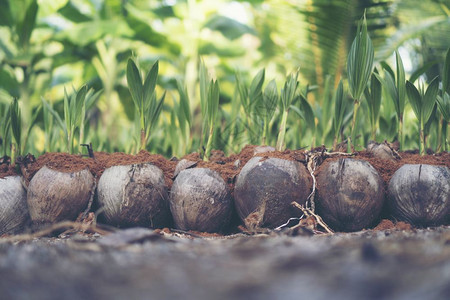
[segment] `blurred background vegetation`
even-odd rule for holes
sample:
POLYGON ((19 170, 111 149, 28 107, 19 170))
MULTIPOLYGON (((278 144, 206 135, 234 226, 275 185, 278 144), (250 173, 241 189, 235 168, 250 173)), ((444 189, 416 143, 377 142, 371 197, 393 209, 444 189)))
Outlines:
MULTIPOLYGON (((167 91, 161 116, 151 135, 147 150, 167 156, 181 156, 192 151, 202 151, 202 125, 198 82, 200 61, 204 61, 212 78, 217 78, 220 83, 220 113, 213 147, 229 153, 238 151, 247 143, 261 143, 260 137, 241 121, 243 116, 236 87, 236 72, 249 84, 260 69, 265 68, 265 82, 274 79, 280 89, 287 75, 299 69, 300 88, 315 118, 308 121, 294 113, 289 115, 285 146, 292 149, 322 145, 333 146, 333 96, 340 80, 345 78, 347 55, 356 31, 357 21, 366 13, 369 34, 375 47, 375 66, 381 73, 383 64, 395 68, 395 49, 401 54, 408 78, 415 76, 426 83, 442 73, 446 50, 450 45, 450 0, 266 0, 233 1, 169 0, 162 1, 142 0, 0 0, 0 112, 3 117, 13 96, 18 98, 22 113, 23 129, 35 124, 24 144, 25 151, 37 155, 46 151, 65 151, 60 130, 42 107, 43 98, 57 111, 63 111, 64 87, 69 91, 86 83, 89 87, 102 92, 86 113, 85 142, 92 143, 94 150, 136 152, 139 144, 137 114, 127 85, 126 70, 128 57, 135 57, 141 69, 146 71, 159 59, 158 95, 167 91), (180 117, 181 103, 176 82, 181 82, 189 99, 190 122, 180 117)), ((396 140, 396 115, 393 101, 382 99, 376 140, 396 140)), ((407 106, 405 113, 405 148, 418 148, 418 130, 412 109, 407 106)), ((360 147, 371 137, 364 113, 359 113, 360 147)), ((280 119, 276 117, 271 122, 267 143, 274 146, 280 119)), ((348 136, 348 124, 351 120, 351 100, 345 97, 348 104, 345 112, 343 137, 348 136)), ((427 130, 436 132, 439 128, 439 115, 436 111, 427 130)), ((428 145, 437 145, 436 137, 428 145)), ((362 112, 368 110, 363 100, 362 112)), ((383 98, 389 98, 383 91, 383 98)))

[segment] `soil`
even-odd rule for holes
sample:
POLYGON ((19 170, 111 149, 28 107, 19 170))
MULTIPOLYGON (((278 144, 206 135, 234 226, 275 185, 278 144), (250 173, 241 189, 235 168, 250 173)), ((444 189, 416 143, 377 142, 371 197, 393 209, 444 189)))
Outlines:
POLYGON ((450 226, 442 226, 430 229, 406 230, 393 229, 363 231, 358 233, 308 236, 289 236, 282 234, 247 236, 241 234, 224 238, 216 237, 201 238, 142 228, 119 230, 109 234, 62 234, 57 237, 45 237, 29 239, 0 238, 0 292, 3 299, 154 299, 308 299, 321 300, 384 299, 433 300, 447 299, 450 292, 450 226))

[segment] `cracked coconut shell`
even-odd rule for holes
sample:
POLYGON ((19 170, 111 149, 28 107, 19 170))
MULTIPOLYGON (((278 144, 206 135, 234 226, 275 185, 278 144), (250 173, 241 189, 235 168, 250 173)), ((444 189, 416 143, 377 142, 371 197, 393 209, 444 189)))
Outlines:
POLYGON ((234 192, 235 204, 238 213, 248 229, 263 227, 274 228, 287 222, 292 217, 299 217, 300 212, 290 204, 295 201, 302 205, 305 204, 311 189, 311 178, 305 167, 301 164, 295 161, 276 158, 272 158, 252 157, 242 169, 237 179, 234 192))
POLYGON ((383 182, 377 171, 366 161, 347 158, 340 159, 326 162, 321 166, 317 175, 317 184, 316 211, 330 227, 336 231, 358 231, 372 225, 378 218, 384 202, 383 182))
POLYGON ((195 168, 193 169, 186 169, 180 172, 172 185, 170 197, 170 207, 176 228, 183 230, 192 230, 204 232, 219 232, 224 230, 228 227, 231 220, 233 205, 232 199, 226 183, 218 173, 208 168, 195 168))
POLYGON ((36 225, 50 223, 54 223, 65 220, 75 220, 79 214, 86 210, 92 195, 94 192, 95 184, 93 175, 86 169, 76 172, 69 173, 57 171, 44 166, 33 176, 28 187, 27 202, 32 222, 36 225))
POLYGON ((27 194, 25 189, 22 184, 22 176, 8 176, 4 178, 0 178, 0 235, 5 234, 13 234, 22 231, 28 223, 30 219, 27 204, 27 194))
POLYGON ((397 170, 392 177, 389 183, 388 190, 388 205, 392 215, 395 219, 408 222, 417 226, 422 226, 441 225, 446 222, 450 221, 450 168, 443 166, 437 166, 422 164, 406 164, 397 170))
POLYGON ((171 224, 171 218, 169 209, 167 188, 164 181, 164 173, 156 166, 149 163, 115 166, 109 168, 105 170, 100 178, 97 191, 98 195, 98 205, 103 211, 102 216, 104 222, 115 226, 124 227, 140 226, 156 228, 162 228, 171 224))

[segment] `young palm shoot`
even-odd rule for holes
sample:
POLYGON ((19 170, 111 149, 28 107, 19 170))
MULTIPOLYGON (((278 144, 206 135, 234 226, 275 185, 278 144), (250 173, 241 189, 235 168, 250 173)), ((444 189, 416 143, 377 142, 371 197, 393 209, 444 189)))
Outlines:
POLYGON ((181 80, 177 80, 177 87, 179 95, 179 104, 175 105, 175 110, 179 125, 179 129, 183 138, 183 147, 182 152, 184 153, 187 151, 190 139, 190 129, 191 119, 190 102, 186 86, 182 84, 181 80))
POLYGON ((368 104, 369 113, 370 117, 371 133, 371 139, 375 142, 378 121, 380 108, 381 104, 381 96, 382 94, 381 83, 374 72, 371 77, 370 86, 371 87, 367 86, 364 93, 368 104))
POLYGON ((333 149, 336 149, 338 140, 342 130, 342 125, 344 120, 344 116, 346 108, 346 103, 344 100, 344 90, 342 80, 340 80, 335 94, 334 109, 334 116, 333 120, 334 136, 333 149))
POLYGON ((271 80, 266 87, 263 94, 261 105, 261 113, 263 120, 263 126, 262 145, 266 145, 269 134, 270 128, 270 122, 274 115, 278 102, 278 93, 276 84, 275 80, 271 80))
POLYGON ((1 136, 0 134, 2 150, 3 157, 7 156, 10 143, 11 135, 11 129, 10 131, 11 125, 10 111, 10 107, 11 106, 5 105, 5 111, 4 111, 1 123, 1 136))
POLYGON ((10 105, 10 110, 9 108, 10 116, 10 123, 12 135, 11 146, 11 164, 13 167, 15 166, 16 158, 21 155, 21 135, 22 131, 21 118, 21 113, 18 102, 17 98, 14 98, 10 105))
POLYGON ((430 117, 433 111, 438 93, 439 89, 439 83, 438 76, 432 80, 425 93, 423 85, 419 86, 419 90, 409 81, 406 82, 406 90, 408 97, 409 101, 418 120, 419 125, 420 145, 420 154, 424 156, 426 147, 425 142, 424 128, 430 117))
POLYGON ((361 97, 366 87, 368 81, 372 73, 374 54, 372 42, 368 34, 366 20, 364 15, 363 19, 359 22, 356 36, 353 42, 348 56, 347 69, 350 90, 354 103, 353 115, 351 129, 351 140, 349 144, 352 151, 354 150, 353 143, 355 143, 356 134, 355 127, 357 117, 357 113, 360 105, 361 97))
POLYGON ((130 58, 127 65, 127 81, 131 95, 139 115, 140 125, 140 150, 146 149, 147 143, 152 129, 157 123, 162 110, 162 106, 165 96, 165 92, 159 100, 156 99, 156 94, 155 90, 158 73, 158 61, 155 62, 149 71, 145 79, 144 83, 142 83, 142 77, 134 61, 130 58))
POLYGON ((75 135, 76 130, 79 130, 82 120, 83 106, 85 105, 86 97, 88 93, 88 89, 86 85, 83 85, 78 91, 73 88, 73 93, 69 96, 67 93, 66 89, 64 89, 64 121, 54 109, 50 105, 45 99, 42 99, 43 103, 47 110, 51 113, 58 123, 62 129, 65 136, 66 146, 68 153, 72 154, 74 153, 75 135))
POLYGON ((279 104, 282 112, 282 117, 277 140, 276 149, 280 151, 284 150, 285 146, 285 138, 287 119, 290 107, 292 103, 296 96, 297 89, 299 84, 298 79, 299 72, 298 71, 294 74, 290 74, 287 79, 281 91, 281 95, 279 104))
POLYGON ((437 98, 437 102, 439 110, 441 114, 440 127, 441 127, 440 132, 441 136, 439 139, 439 150, 443 148, 444 151, 448 151, 448 139, 447 134, 448 130, 448 126, 450 123, 450 96, 449 94, 445 92, 443 96, 438 96, 437 98), (443 143, 443 147, 441 146, 443 143))
MULTIPOLYGON (((247 122, 248 127, 252 129, 259 127, 256 127, 260 120, 260 118, 264 119, 266 104, 272 105, 268 103, 260 103, 266 100, 270 99, 264 99, 262 87, 264 83, 265 77, 265 69, 261 69, 252 80, 250 87, 247 87, 241 77, 237 72, 235 76, 237 88, 243 109, 246 116, 247 122)), ((256 143, 255 136, 251 137, 251 141, 256 143)), ((260 136, 257 130, 255 133, 258 138, 260 136)), ((263 129, 264 132, 264 126, 263 129)))
POLYGON ((382 83, 387 91, 394 104, 397 116, 398 128, 398 139, 400 146, 400 150, 402 150, 404 141, 403 136, 403 116, 405 107, 406 97, 405 74, 403 63, 401 57, 397 51, 395 51, 396 57, 396 69, 397 77, 395 78, 390 68, 386 69, 386 75, 384 80, 377 74, 375 74, 382 83))
POLYGON ((212 144, 214 132, 214 127, 217 117, 219 109, 219 99, 220 91, 219 84, 217 80, 211 80, 207 91, 206 112, 207 128, 209 128, 208 133, 208 138, 203 159, 206 161, 209 161, 209 157, 212 149, 212 144))

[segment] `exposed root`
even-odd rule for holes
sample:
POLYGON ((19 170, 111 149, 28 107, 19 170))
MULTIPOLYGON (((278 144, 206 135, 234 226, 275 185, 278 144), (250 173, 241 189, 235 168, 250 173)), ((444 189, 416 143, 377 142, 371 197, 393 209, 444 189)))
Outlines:
POLYGON ((315 212, 315 204, 314 199, 316 191, 316 179, 314 174, 317 168, 325 159, 329 157, 340 156, 353 156, 353 153, 335 152, 327 152, 325 147, 323 147, 318 151, 306 151, 305 154, 307 164, 306 165, 309 172, 312 178, 313 182, 312 192, 310 194, 307 198, 305 207, 313 213, 315 212))
MULTIPOLYGON (((294 201, 290 204, 292 205, 302 211, 302 212, 306 218, 306 220, 311 219, 316 220, 314 221, 318 224, 314 226, 320 225, 323 229, 324 229, 326 233, 333 234, 334 232, 322 219, 319 215, 316 214, 310 209, 303 206, 294 201)), ((306 225, 301 223, 303 222, 300 222, 299 224, 291 228, 293 229, 297 227, 304 226, 306 225)), ((314 233, 318 233, 320 232, 316 232, 314 233)))

